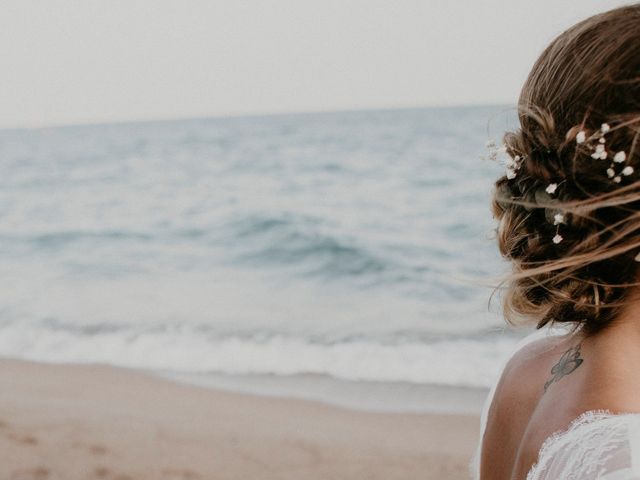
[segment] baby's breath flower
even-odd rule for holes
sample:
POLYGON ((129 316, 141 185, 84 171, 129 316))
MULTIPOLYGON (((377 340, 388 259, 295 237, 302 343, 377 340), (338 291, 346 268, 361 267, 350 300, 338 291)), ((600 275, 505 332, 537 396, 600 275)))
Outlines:
MULTIPOLYGON (((517 171, 521 168, 524 157, 520 155, 516 155, 512 158, 507 155, 506 158, 502 157, 502 163, 506 168, 506 172, 507 179, 511 180, 517 176, 517 171)), ((506 146, 503 146, 504 150, 500 149, 495 149, 492 151, 501 150, 503 154, 506 154, 506 146)))
POLYGON ((488 150, 488 155, 484 156, 481 156, 481 158, 486 159, 493 161, 498 161, 508 166, 508 163, 503 160, 503 156, 507 153, 507 146, 503 143, 499 147, 494 139, 490 139, 486 142, 486 146, 488 150))
POLYGON ((613 158, 613 161, 617 163, 621 163, 625 161, 626 159, 626 154, 624 151, 620 151, 616 153, 613 158))
POLYGON ((552 240, 554 244, 560 244, 558 243, 562 242, 563 238, 560 234, 556 234, 553 238, 552 240))
POLYGON ((516 170, 520 167, 518 163, 519 157, 515 156, 517 157, 513 159, 509 157, 508 157, 504 160, 504 164, 507 169, 511 169, 516 170))
POLYGON ((561 213, 556 213, 554 216, 554 225, 556 225, 561 224, 565 222, 564 215, 561 213))
POLYGON ((608 168, 607 171, 606 171, 609 178, 613 178, 615 176, 615 172, 613 168, 608 168))
POLYGON ((607 157, 607 153, 603 144, 598 144, 594 153, 592 153, 591 157, 595 159, 606 159, 607 157))
POLYGON ((601 137, 598 141, 600 144, 604 144, 606 141, 605 137, 601 137))
POLYGON ((548 185, 545 190, 548 194, 554 194, 558 186, 557 183, 552 183, 548 185))
POLYGON ((621 177, 619 176, 615 176, 613 179, 614 182, 616 183, 620 183, 621 181, 621 177))
POLYGON ((634 171, 633 167, 631 166, 627 166, 621 171, 622 175, 626 176, 631 175, 634 171))
POLYGON ((603 123, 601 126, 601 130, 603 134, 606 134, 610 129, 610 125, 606 123, 603 123))
POLYGON ((640 253, 638 253, 634 258, 634 259, 636 262, 640 262, 640 253))
POLYGON ((576 136, 576 142, 577 144, 581 144, 585 142, 586 138, 586 133, 584 130, 580 130, 576 136))

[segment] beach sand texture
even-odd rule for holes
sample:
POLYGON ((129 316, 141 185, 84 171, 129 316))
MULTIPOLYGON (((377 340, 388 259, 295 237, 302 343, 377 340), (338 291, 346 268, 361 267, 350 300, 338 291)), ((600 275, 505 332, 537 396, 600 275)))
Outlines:
POLYGON ((478 436, 477 416, 373 413, 339 408, 312 401, 263 397, 217 391, 175 383, 134 371, 104 366, 53 365, 2 359, 0 363, 0 480, 198 480, 219 479, 312 480, 316 479, 453 480, 468 478, 467 466, 478 436))

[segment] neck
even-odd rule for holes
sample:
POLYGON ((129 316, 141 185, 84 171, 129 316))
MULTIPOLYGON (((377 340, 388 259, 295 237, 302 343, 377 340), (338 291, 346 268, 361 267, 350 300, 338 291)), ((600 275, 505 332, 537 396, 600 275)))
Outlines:
POLYGON ((586 343, 594 345, 607 345, 611 342, 615 342, 617 346, 616 351, 622 347, 628 346, 640 352, 640 288, 634 288, 624 300, 624 305, 610 324, 601 331, 584 340, 586 343))
POLYGON ((608 403, 613 410, 626 411, 633 411, 640 410, 640 400, 637 393, 640 382, 640 318, 640 292, 635 292, 627 298, 625 305, 616 317, 604 330, 587 337, 581 336, 581 350, 585 359, 585 365, 591 384, 587 391, 594 393, 593 401, 597 404, 601 402, 608 403))

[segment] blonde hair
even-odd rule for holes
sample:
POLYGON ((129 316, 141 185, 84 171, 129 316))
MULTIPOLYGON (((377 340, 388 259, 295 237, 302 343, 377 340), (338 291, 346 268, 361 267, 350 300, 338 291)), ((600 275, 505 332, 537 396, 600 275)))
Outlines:
POLYGON ((498 242, 501 254, 512 262, 514 272, 505 280, 504 317, 511 323, 521 323, 523 319, 535 319, 539 328, 551 322, 570 322, 592 335, 614 322, 632 287, 638 286, 636 256, 640 251, 640 172, 638 148, 640 130, 640 4, 633 4, 590 17, 559 35, 538 58, 523 87, 518 104, 519 128, 504 135, 507 154, 520 162, 516 178, 502 177, 496 181, 492 209, 498 221, 498 242), (630 174, 612 181, 606 170, 610 161, 594 158, 590 150, 575 140, 579 132, 596 132, 607 123, 606 148, 608 152, 625 151, 630 174), (551 241, 559 229, 552 219, 560 211, 563 217, 561 242, 551 241), (552 182, 558 186, 553 196, 546 189, 552 182))

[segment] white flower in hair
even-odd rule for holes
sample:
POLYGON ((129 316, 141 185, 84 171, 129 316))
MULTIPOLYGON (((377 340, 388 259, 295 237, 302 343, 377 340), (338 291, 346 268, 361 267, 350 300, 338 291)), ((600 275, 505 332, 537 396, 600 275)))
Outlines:
POLYGON ((513 160, 504 161, 503 157, 507 152, 507 146, 504 144, 498 146, 495 140, 491 139, 487 141, 486 146, 488 150, 488 156, 481 156, 481 158, 490 159, 488 160, 497 161, 507 166, 507 168, 511 168, 509 164, 513 160))
POLYGON ((635 257, 634 259, 636 262, 640 262, 640 253, 638 253, 635 257))
POLYGON ((607 123, 602 123, 599 132, 588 138, 584 130, 579 131, 576 137, 576 142, 579 144, 585 143, 586 147, 591 151, 591 158, 604 160, 611 158, 609 167, 605 170, 607 177, 615 183, 621 183, 623 176, 629 176, 635 172, 634 167, 630 166, 623 167, 620 172, 616 172, 617 168, 615 165, 624 163, 628 160, 626 152, 621 150, 617 152, 612 151, 608 152, 605 146, 606 142, 605 135, 611 130, 611 126, 607 123), (611 152, 611 157, 609 155, 611 152))
POLYGON ((598 144, 595 151, 591 156, 592 158, 597 159, 606 159, 607 157, 607 153, 603 144, 598 144))
POLYGON ((507 157, 507 158, 504 162, 506 168, 516 170, 520 168, 520 164, 519 163, 520 159, 520 155, 516 155, 513 159, 511 157, 507 157))
MULTIPOLYGON (((503 162, 506 168, 506 172, 507 179, 511 180, 516 177, 517 173, 516 172, 521 168, 524 157, 519 155, 515 155, 512 159, 509 155, 503 162)), ((506 154, 506 146, 504 146, 503 154, 506 154)))
POLYGON ((616 153, 613 158, 613 161, 617 163, 623 163, 626 159, 626 154, 624 151, 620 151, 616 153))
POLYGON ((554 225, 556 225, 561 224, 565 222, 564 216, 562 213, 558 213, 554 215, 554 225))
POLYGON ((554 244, 560 244, 558 243, 562 242, 563 238, 560 234, 556 234, 553 238, 552 240, 554 244))
POLYGON ((554 194, 558 186, 557 183, 552 183, 548 185, 545 190, 548 194, 554 194))

